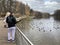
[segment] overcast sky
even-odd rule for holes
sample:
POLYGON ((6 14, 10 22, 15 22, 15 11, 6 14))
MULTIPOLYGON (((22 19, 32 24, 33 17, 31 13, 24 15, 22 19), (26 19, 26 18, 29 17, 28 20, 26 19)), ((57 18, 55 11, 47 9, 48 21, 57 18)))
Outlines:
POLYGON ((27 3, 30 7, 31 8, 35 10, 37 10, 43 12, 53 13, 54 11, 55 10, 60 9, 60 0, 19 0, 17 1, 21 1, 26 4, 27 3))

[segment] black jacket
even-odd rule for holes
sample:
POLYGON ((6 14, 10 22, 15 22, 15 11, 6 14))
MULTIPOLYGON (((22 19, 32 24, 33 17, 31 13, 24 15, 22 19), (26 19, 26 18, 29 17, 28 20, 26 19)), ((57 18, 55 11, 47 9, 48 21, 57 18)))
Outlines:
POLYGON ((6 23, 8 24, 8 28, 13 27, 14 27, 17 22, 14 16, 13 15, 9 15, 6 19, 6 23), (11 19, 10 23, 9 20, 9 19, 11 19))

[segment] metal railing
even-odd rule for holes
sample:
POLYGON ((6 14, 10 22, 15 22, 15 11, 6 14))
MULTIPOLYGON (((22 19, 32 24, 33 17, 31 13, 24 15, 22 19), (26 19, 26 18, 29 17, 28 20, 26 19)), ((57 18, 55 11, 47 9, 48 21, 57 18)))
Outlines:
POLYGON ((16 34, 16 45, 34 45, 23 33, 17 26, 16 29, 17 27, 16 34))

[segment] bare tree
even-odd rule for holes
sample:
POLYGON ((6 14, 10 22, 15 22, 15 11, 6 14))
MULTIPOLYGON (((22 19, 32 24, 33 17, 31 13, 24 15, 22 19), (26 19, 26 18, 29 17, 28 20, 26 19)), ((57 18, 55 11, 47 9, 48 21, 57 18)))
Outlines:
POLYGON ((25 13, 25 5, 22 3, 20 3, 20 10, 19 10, 22 15, 26 14, 25 13))
POLYGON ((56 19, 60 20, 60 10, 56 10, 54 13, 54 15, 55 19, 56 19))

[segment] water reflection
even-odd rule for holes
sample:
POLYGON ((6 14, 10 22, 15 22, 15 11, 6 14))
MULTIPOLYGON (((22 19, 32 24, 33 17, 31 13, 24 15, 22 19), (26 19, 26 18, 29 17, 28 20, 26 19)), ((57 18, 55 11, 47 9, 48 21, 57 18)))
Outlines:
POLYGON ((34 45, 60 45, 60 21, 55 21, 53 17, 51 17, 47 19, 41 18, 43 19, 34 19, 30 21, 26 21, 26 20, 21 21, 18 25, 19 27, 28 38, 32 41, 34 45))

